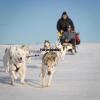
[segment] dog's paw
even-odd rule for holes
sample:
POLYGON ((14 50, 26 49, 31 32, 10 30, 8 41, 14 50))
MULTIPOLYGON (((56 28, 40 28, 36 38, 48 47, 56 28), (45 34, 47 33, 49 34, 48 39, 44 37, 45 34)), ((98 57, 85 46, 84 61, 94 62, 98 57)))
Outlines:
POLYGON ((44 88, 46 86, 41 85, 41 88, 44 88))
POLYGON ((15 86, 15 83, 13 82, 11 82, 10 85, 15 86))
POLYGON ((17 78, 17 76, 15 74, 14 77, 15 81, 17 78))
POLYGON ((28 83, 25 82, 21 82, 22 85, 26 85, 28 83))
POLYGON ((51 84, 47 84, 46 87, 51 87, 51 84))
POLYGON ((41 87, 44 88, 46 86, 42 84, 41 87))
POLYGON ((48 86, 45 84, 40 85, 43 87, 41 88, 44 88, 48 86))
POLYGON ((29 86, 29 84, 25 82, 26 83, 22 83, 20 84, 24 87, 29 86))

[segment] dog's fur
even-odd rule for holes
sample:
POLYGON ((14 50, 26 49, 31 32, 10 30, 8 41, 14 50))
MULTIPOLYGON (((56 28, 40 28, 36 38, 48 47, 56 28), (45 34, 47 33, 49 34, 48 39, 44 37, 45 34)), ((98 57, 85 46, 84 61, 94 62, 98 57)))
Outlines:
POLYGON ((25 82, 24 83, 26 71, 26 61, 28 53, 27 49, 26 51, 26 46, 16 47, 18 46, 13 46, 11 47, 6 49, 5 52, 3 59, 4 67, 7 72, 9 72, 11 79, 11 84, 14 85, 14 80, 17 79, 17 75, 19 75, 21 83, 24 84, 25 82))
POLYGON ((64 43, 63 45, 63 49, 67 48, 66 49, 66 53, 70 51, 73 55, 74 53, 74 46, 70 43, 64 43))
MULTIPOLYGON (((45 40, 44 42, 44 46, 43 49, 51 49, 51 44, 49 40, 45 40)), ((47 51, 42 51, 43 56, 46 52, 49 52, 47 51)))
MULTIPOLYGON (((57 53, 59 59, 64 59, 64 57, 66 53, 67 48, 63 48, 63 45, 62 47, 61 43, 56 43, 55 46, 54 50, 55 48, 60 50, 58 51, 53 51, 57 53)), ((45 40, 43 49, 52 49, 51 44, 49 40, 45 40)), ((42 53, 43 55, 47 52, 50 52, 48 51, 43 51, 42 53)))
POLYGON ((42 79, 42 87, 48 86, 47 87, 51 85, 52 77, 54 73, 55 69, 55 67, 58 61, 58 57, 56 52, 48 52, 44 54, 42 58, 42 65, 41 69, 42 79), (46 82, 47 82, 47 83, 46 84, 46 82))
POLYGON ((66 48, 62 48, 64 47, 60 44, 62 43, 56 43, 55 46, 55 48, 60 49, 58 50, 61 50, 56 52, 59 58, 60 59, 64 59, 64 57, 66 54, 66 48))
POLYGON ((44 48, 46 49, 50 49, 51 48, 51 44, 49 40, 45 40, 44 43, 44 48))

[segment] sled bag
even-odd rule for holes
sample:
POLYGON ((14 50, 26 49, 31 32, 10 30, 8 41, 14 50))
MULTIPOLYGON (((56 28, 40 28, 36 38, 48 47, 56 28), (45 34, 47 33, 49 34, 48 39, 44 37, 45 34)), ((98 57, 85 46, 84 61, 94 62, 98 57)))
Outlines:
POLYGON ((75 35, 76 45, 79 45, 80 43, 80 37, 78 33, 76 34, 75 35))

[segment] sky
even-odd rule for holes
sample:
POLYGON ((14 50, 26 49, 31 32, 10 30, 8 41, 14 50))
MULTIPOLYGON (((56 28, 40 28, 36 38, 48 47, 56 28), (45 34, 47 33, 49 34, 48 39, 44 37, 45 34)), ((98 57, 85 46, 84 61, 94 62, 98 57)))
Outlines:
POLYGON ((80 33, 81 41, 84 42, 100 42, 100 0, 0 0, 0 44, 25 44, 40 43, 44 41, 45 40, 49 40, 52 42, 58 41, 57 40, 57 31, 56 27, 57 21, 61 16, 63 11, 66 11, 71 19, 72 19, 75 25, 76 32, 78 32, 80 33))

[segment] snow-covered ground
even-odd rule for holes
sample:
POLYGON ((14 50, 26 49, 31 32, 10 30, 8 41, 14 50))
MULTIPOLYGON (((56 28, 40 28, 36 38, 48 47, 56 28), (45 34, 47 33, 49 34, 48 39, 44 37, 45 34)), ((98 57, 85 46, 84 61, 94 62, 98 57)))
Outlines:
MULTIPOLYGON (((18 80, 16 83, 18 83, 14 86, 12 86, 8 83, 10 83, 10 79, 8 74, 4 72, 3 66, 2 59, 4 52, 5 47, 8 47, 5 45, 1 45, 0 48, 0 100, 100 100, 100 44, 98 43, 83 43, 85 44, 81 44, 78 49, 78 53, 75 55, 66 55, 64 60, 59 63, 57 67, 56 71, 53 78, 53 82, 51 87, 43 88, 41 88, 40 84, 40 80, 39 73, 40 75, 41 58, 37 57, 33 57, 32 60, 33 61, 29 64, 27 64, 27 68, 26 79, 28 85, 20 85, 18 80)), ((39 49, 40 45, 35 45, 30 46, 32 50, 35 49, 39 49)))

